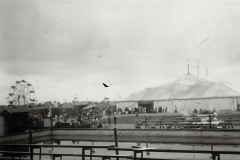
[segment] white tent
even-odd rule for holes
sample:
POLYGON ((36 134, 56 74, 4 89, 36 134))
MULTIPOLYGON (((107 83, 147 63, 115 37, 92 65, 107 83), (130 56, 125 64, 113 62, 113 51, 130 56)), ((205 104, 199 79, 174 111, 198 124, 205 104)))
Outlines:
POLYGON ((217 80, 207 77, 201 77, 190 74, 187 74, 175 81, 168 84, 157 87, 147 88, 139 92, 132 94, 124 99, 118 104, 119 106, 123 103, 130 102, 134 103, 141 102, 153 102, 153 108, 161 106, 164 107, 168 106, 168 112, 173 112, 176 106, 178 111, 184 110, 190 112, 192 112, 196 107, 199 111, 200 107, 202 109, 212 110, 214 108, 217 110, 229 109, 233 110, 237 110, 237 107, 240 102, 240 90, 239 88, 228 83, 217 80))

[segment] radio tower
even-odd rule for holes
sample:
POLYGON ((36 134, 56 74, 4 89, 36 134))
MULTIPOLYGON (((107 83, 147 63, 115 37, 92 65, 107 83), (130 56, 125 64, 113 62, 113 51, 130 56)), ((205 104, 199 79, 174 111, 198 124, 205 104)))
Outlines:
POLYGON ((75 92, 74 100, 72 101, 76 102, 78 98, 77 97, 75 92))

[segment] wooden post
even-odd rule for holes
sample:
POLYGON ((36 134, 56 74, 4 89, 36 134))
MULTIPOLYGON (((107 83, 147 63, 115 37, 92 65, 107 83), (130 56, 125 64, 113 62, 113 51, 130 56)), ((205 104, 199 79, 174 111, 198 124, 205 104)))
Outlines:
MULTIPOLYGON (((114 128, 114 135, 115 143, 115 147, 118 147, 118 143, 117 134, 117 130, 118 129, 114 128)), ((119 155, 119 151, 117 149, 116 151, 116 155, 119 155)), ((118 157, 117 160, 119 159, 118 157)))
MULTIPOLYGON (((150 153, 151 152, 147 151, 147 155, 150 155, 150 153)), ((146 148, 148 148, 148 143, 146 143, 146 148)))
POLYGON ((145 114, 145 129, 147 129, 147 119, 145 114))
MULTIPOLYGON (((29 128, 29 143, 32 144, 32 130, 33 129, 29 128)), ((30 154, 30 159, 33 160, 33 149, 34 148, 30 147, 30 151, 31 155, 30 154)))
POLYGON ((33 129, 29 128, 29 143, 32 144, 32 130, 33 129))
POLYGON ((211 127, 211 115, 209 115, 209 119, 210 129, 211 127))
POLYGON ((159 122, 160 130, 162 128, 161 125, 161 120, 159 118, 159 122))
POLYGON ((53 119, 51 115, 51 130, 53 127, 53 119))

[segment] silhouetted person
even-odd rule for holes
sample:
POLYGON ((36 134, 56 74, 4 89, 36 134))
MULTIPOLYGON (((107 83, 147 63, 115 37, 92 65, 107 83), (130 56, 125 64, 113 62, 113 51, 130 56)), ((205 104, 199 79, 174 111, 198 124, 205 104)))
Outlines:
POLYGON ((70 121, 72 122, 72 126, 73 128, 77 128, 77 125, 75 121, 74 120, 70 121))
POLYGON ((197 115, 198 111, 197 112, 196 107, 193 112, 193 115, 197 115))
POLYGON ((159 112, 162 113, 162 107, 160 105, 159 112))
POLYGON ((117 119, 114 115, 114 123, 116 127, 116 123, 117 119))
POLYGON ((109 127, 111 124, 111 120, 110 116, 108 117, 109 127))

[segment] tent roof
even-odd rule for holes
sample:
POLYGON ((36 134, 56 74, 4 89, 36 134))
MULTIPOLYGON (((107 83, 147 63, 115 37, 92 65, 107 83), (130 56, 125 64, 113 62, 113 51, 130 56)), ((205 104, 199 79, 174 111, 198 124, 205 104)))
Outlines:
POLYGON ((137 101, 158 100, 181 99, 192 99, 213 98, 235 97, 240 97, 240 89, 237 87, 232 85, 232 84, 224 82, 207 77, 201 77, 190 74, 185 75, 179 79, 168 84, 157 87, 149 88, 147 88, 139 92, 131 94, 131 95, 122 100, 123 101, 137 101))
POLYGON ((72 103, 74 104, 72 105, 79 106, 86 106, 92 103, 90 102, 92 101, 80 101, 82 102, 77 101, 72 103))
POLYGON ((71 103, 66 102, 62 104, 59 108, 63 109, 72 108, 74 107, 72 103, 71 103))
POLYGON ((96 104, 89 104, 89 105, 83 108, 82 110, 89 109, 96 106, 94 105, 96 104))
POLYGON ((83 110, 88 109, 93 107, 96 108, 109 108, 111 105, 111 107, 116 106, 116 102, 99 102, 101 103, 97 103, 93 104, 94 103, 87 105, 89 106, 84 107, 83 110))
POLYGON ((30 112, 31 110, 32 109, 27 106, 13 107, 15 106, 8 106, 5 108, 8 112, 13 113, 26 112, 30 112))
POLYGON ((37 106, 32 108, 31 110, 36 110, 45 109, 49 109, 50 107, 50 105, 40 105, 42 106, 37 106))

